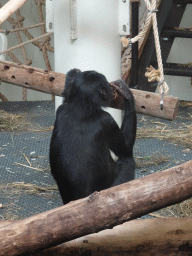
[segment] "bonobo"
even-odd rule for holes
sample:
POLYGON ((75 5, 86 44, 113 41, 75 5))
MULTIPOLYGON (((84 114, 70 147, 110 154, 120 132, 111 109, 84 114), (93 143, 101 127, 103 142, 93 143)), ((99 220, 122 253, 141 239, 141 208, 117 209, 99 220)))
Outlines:
POLYGON ((120 130, 112 116, 100 107, 107 106, 113 98, 113 93, 111 87, 105 77, 105 76, 95 71, 86 71, 82 72, 74 68, 67 73, 65 87, 63 94, 65 98, 63 104, 57 109, 56 119, 50 145, 50 160, 51 172, 58 186, 64 204, 74 200, 88 196, 95 191, 99 191, 134 179, 135 163, 133 156, 133 146, 135 141, 136 131, 136 115, 133 96, 130 92, 130 99, 124 99, 124 108, 125 112, 121 128, 120 130), (116 162, 111 158, 110 150, 114 152, 118 159, 116 162))

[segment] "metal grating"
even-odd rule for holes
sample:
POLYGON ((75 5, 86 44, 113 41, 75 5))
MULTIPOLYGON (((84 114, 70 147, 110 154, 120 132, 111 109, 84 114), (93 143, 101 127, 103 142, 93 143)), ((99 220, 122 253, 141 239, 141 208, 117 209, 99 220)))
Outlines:
MULTIPOLYGON (((10 113, 23 113, 31 122, 35 128, 29 131, 0 132, 0 202, 4 207, 0 209, 0 219, 19 219, 27 217, 62 205, 62 201, 56 188, 55 183, 50 173, 48 154, 49 150, 49 145, 51 134, 51 130, 43 130, 53 125, 55 117, 54 103, 51 101, 42 101, 40 102, 12 102, 0 103, 0 110, 4 110, 10 113), (11 185, 16 184, 19 182, 24 182, 24 184, 31 184, 38 187, 55 188, 49 191, 18 189, 11 185), (31 164, 31 168, 25 157, 26 156, 31 164)), ((134 155, 143 158, 148 157, 154 154, 162 154, 169 157, 168 162, 152 165, 146 168, 138 168, 136 171, 136 179, 157 171, 163 170, 192 159, 192 150, 185 151, 186 148, 163 140, 159 140, 154 138, 136 140, 134 151, 134 155)), ((175 121, 171 122, 169 121, 142 115, 138 115, 138 127, 145 125, 157 125, 158 122, 162 122, 169 127, 178 128, 184 124, 191 124, 191 119, 192 107, 181 107, 178 115, 175 121)), ((145 218, 150 216, 143 216, 145 218)))

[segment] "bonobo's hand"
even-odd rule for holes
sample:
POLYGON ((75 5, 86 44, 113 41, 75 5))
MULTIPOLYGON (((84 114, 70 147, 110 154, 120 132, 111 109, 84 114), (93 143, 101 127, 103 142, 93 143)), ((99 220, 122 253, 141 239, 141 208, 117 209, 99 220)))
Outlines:
POLYGON ((110 83, 112 87, 114 87, 124 98, 124 107, 125 111, 127 110, 132 111, 130 110, 134 110, 134 98, 131 91, 126 83, 121 79, 114 81, 110 83))

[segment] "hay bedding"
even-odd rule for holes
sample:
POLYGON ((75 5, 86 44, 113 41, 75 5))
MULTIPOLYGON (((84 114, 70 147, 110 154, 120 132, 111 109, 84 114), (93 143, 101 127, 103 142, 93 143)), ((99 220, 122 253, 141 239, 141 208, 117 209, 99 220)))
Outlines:
MULTIPOLYGON (((192 102, 180 101, 180 108, 179 113, 174 122, 168 122, 163 120, 157 119, 153 119, 149 117, 142 116, 140 120, 141 120, 143 126, 138 128, 137 133, 137 140, 142 139, 155 138, 159 140, 163 140, 188 148, 183 148, 182 152, 184 153, 191 152, 192 146, 192 102)), ((152 216, 159 217, 183 217, 188 216, 192 217, 192 198, 178 204, 168 207, 160 210, 151 214, 152 216)), ((159 164, 162 162, 160 161, 165 162, 169 161, 169 156, 159 155, 154 155, 147 157, 147 156, 142 159, 142 161, 136 156, 136 164, 139 163, 138 167, 149 167, 150 163, 159 164), (153 157, 156 156, 156 159, 153 157)))
POLYGON ((160 140, 165 140, 191 148, 192 148, 192 125, 180 124, 183 125, 176 129, 172 129, 163 123, 157 122, 157 124, 155 127, 149 126, 143 127, 138 129, 137 134, 137 139, 148 138, 156 138, 160 140))
POLYGON ((38 124, 30 121, 28 120, 27 115, 23 114, 12 114, 7 112, 3 110, 0 110, 0 131, 25 131, 38 132, 51 131, 53 130, 53 126, 47 127, 42 127, 38 124))
MULTIPOLYGON (((137 133, 137 139, 158 138, 156 139, 169 141, 181 145, 189 148, 183 150, 189 151, 192 147, 192 124, 188 123, 184 123, 176 124, 177 129, 174 127, 173 122, 164 122, 160 120, 156 122, 152 121, 143 125, 143 127, 138 128, 137 133)), ((5 186, 0 184, 0 191, 4 190, 4 193, 9 195, 14 194, 27 193, 31 195, 39 195, 52 196, 53 191, 57 190, 57 187, 42 187, 32 184, 27 184, 23 182, 18 183, 10 183, 5 186)), ((35 131, 32 127, 31 123, 25 118, 25 115, 21 114, 16 115, 8 113, 2 110, 0 112, 0 131, 20 131, 31 130, 35 131)), ((179 204, 171 206, 156 212, 150 215, 158 217, 173 217, 177 217, 192 216, 192 198, 179 204)), ((141 157, 135 156, 137 168, 145 167, 146 168, 150 166, 157 165, 169 161, 169 156, 165 156, 157 152, 149 156, 141 157)), ((181 102, 180 106, 183 108, 187 108, 187 117, 185 117, 188 121, 192 120, 192 114, 189 113, 192 112, 192 102, 181 102)), ((10 208, 9 206, 5 215, 5 219, 11 219, 18 218, 18 216, 12 216, 10 208)), ((36 129, 37 132, 44 131, 52 130, 54 127, 49 127, 45 129, 36 129)), ((4 206, 0 205, 0 208, 4 206)))
POLYGON ((0 113, 0 131, 7 131, 22 130, 26 130, 26 129, 28 126, 28 124, 25 119, 24 116, 20 115, 12 114, 8 113, 3 110, 1 110, 0 113))
POLYGON ((35 196, 39 196, 47 198, 51 200, 54 200, 57 192, 58 194, 58 189, 56 185, 50 186, 52 185, 45 185, 39 186, 35 184, 28 183, 22 182, 12 182, 14 183, 10 183, 4 184, 5 183, 0 183, 0 192, 2 196, 7 198, 7 202, 4 206, 4 204, 0 204, 0 209, 3 209, 3 213, 4 214, 0 215, 0 220, 8 220, 19 219, 22 217, 18 216, 18 210, 22 209, 22 211, 25 207, 25 205, 22 206, 22 208, 17 205, 17 202, 20 195, 24 193, 28 195, 35 196))

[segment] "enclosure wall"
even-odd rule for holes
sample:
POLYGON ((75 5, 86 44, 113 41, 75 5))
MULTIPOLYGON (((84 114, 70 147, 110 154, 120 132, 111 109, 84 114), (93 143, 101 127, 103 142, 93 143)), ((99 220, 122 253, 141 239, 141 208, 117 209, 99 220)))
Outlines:
MULTIPOLYGON (((118 0, 106 1, 98 0, 100 1, 89 1, 85 0, 77 1, 77 39, 72 41, 71 36, 70 9, 70 1, 66 0, 54 0, 54 34, 55 56, 55 72, 68 73, 66 72, 73 68, 78 68, 83 71, 88 70, 95 70, 104 74, 107 78, 109 82, 120 78, 121 74, 121 47, 120 42, 118 14, 118 0)), ((112 110, 116 117, 119 125, 121 121, 121 116, 119 110, 112 110)), ((62 100, 59 96, 56 99, 56 108, 61 104, 62 100)))

